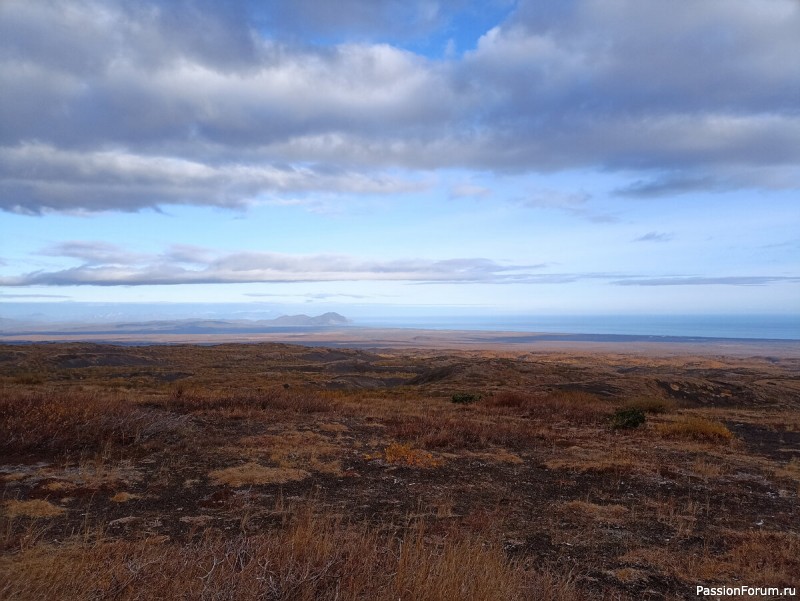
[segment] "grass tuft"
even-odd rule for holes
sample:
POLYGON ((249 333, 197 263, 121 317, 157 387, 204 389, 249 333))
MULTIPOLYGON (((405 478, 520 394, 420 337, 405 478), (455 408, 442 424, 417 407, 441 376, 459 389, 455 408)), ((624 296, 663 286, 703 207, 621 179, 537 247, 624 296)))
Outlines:
POLYGON ((24 501, 16 500, 10 500, 5 502, 4 512, 6 516, 10 518, 17 517, 42 518, 43 517, 55 517, 61 515, 65 510, 45 500, 37 499, 24 501))
POLYGON ((415 449, 406 444, 392 443, 385 448, 384 453, 384 458, 389 463, 414 467, 431 468, 440 466, 442 461, 436 458, 431 454, 425 451, 419 449, 415 449))
POLYGON ((235 487, 250 485, 279 484, 302 480, 310 476, 309 472, 300 469, 276 467, 267 467, 251 462, 244 465, 216 470, 209 473, 209 477, 218 485, 227 485, 235 487))
POLYGON ((734 437, 733 433, 722 423, 697 417, 686 417, 676 421, 657 425, 656 429, 664 438, 675 438, 718 443, 726 443, 731 441, 734 437))

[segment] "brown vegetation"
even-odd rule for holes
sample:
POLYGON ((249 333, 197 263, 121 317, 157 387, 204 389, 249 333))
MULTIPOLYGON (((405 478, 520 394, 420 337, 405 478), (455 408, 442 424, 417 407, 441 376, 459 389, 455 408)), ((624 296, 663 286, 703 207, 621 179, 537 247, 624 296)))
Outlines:
POLYGON ((796 386, 800 362, 790 358, 724 358, 475 351, 364 351, 265 345, 125 347, 61 344, 0 347, 0 548, 0 599, 78 598, 82 599, 207 598, 232 599, 693 599, 696 585, 798 586, 800 530, 798 521, 800 410, 796 386), (630 429, 613 429, 609 418, 621 409, 645 412, 645 423, 630 429), (473 403, 452 403, 455 394, 469 394, 473 403))
POLYGON ((676 421, 659 424, 656 429, 663 437, 683 438, 711 442, 727 442, 733 439, 733 434, 724 424, 699 417, 685 417, 676 421))

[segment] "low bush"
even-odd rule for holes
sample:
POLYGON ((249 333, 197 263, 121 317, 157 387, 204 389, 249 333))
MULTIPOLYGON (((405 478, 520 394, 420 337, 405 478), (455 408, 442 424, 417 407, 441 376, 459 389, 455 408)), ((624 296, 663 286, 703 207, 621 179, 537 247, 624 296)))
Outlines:
POLYGON ((451 402, 458 404, 469 404, 474 403, 481 400, 481 395, 477 394, 467 393, 456 393, 451 396, 451 402))
POLYGON ((623 408, 614 412, 609 419, 609 422, 612 429, 633 429, 637 428, 645 423, 646 419, 645 413, 641 409, 635 408, 623 408))

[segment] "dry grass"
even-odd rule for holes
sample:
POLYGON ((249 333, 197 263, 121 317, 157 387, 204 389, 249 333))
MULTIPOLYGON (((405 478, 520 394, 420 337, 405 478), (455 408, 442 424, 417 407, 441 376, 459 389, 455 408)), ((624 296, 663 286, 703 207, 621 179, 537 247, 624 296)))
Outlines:
POLYGON ((428 449, 483 449, 494 446, 508 447, 516 449, 526 447, 541 437, 541 429, 523 420, 456 417, 441 415, 431 415, 423 416, 405 415, 386 420, 387 434, 402 440, 408 440, 428 449))
POLYGON ((322 413, 335 410, 339 404, 333 396, 311 390, 278 388, 252 389, 242 387, 234 390, 207 391, 198 389, 189 391, 183 388, 176 388, 164 403, 171 411, 186 412, 248 410, 292 412, 302 414, 322 413))
POLYGON ((800 482, 800 458, 794 457, 785 464, 773 469, 773 474, 778 477, 792 480, 800 482))
POLYGON ((600 421, 608 412, 611 405, 586 392, 565 390, 543 394, 538 394, 513 391, 500 392, 483 399, 480 404, 485 407, 496 409, 509 409, 528 418, 535 419, 551 423, 591 424, 600 421))
POLYGON ((11 518, 17 517, 40 518, 55 517, 61 515, 65 510, 45 500, 37 499, 33 500, 10 500, 5 502, 4 509, 5 516, 11 518))
POLYGON ((0 348, 0 456, 0 549, 0 599, 58 599, 68 590, 74 599, 555 599, 676 598, 700 583, 792 584, 800 572, 796 507, 800 486, 796 446, 799 417, 795 360, 699 361, 572 353, 510 353, 404 350, 385 354, 272 345, 241 345, 121 348, 86 345, 34 345, 0 348), (653 413, 642 428, 618 433, 609 429, 605 417, 626 404, 653 413), (682 394, 681 410, 658 398, 667 380, 682 394), (450 403, 452 392, 472 390, 483 399, 467 406, 450 403), (720 434, 708 425, 736 424, 737 441, 720 434))
POLYGON ((691 472, 707 481, 707 480, 720 477, 726 474, 730 471, 725 465, 725 464, 716 459, 705 457, 696 457, 690 467, 691 472))
POLYGON ((267 467, 252 462, 239 466, 210 471, 209 476, 215 484, 237 487, 248 485, 283 484, 288 482, 302 480, 311 475, 306 470, 278 467, 267 467))
POLYGON ((0 560, 0 568, 8 577, 0 588, 0 597, 11 600, 57 598, 67 589, 73 599, 235 599, 243 601, 268 598, 303 601, 330 600, 391 600, 438 601, 456 599, 480 601, 540 598, 567 601, 580 598, 570 579, 552 572, 528 572, 507 559, 499 546, 466 537, 438 544, 429 539, 421 525, 389 538, 372 530, 303 512, 286 528, 266 535, 225 537, 210 529, 198 541, 185 545, 139 541, 107 541, 88 546, 74 543, 57 548, 42 545, 0 560))
POLYGON ((646 413, 657 414, 669 413, 677 409, 678 405, 673 399, 667 399, 651 397, 645 397, 626 401, 623 406, 626 409, 637 409, 646 413))
POLYGON ((698 417, 684 417, 679 420, 656 425, 656 431, 662 436, 666 438, 673 438, 693 440, 712 443, 729 443, 734 437, 733 433, 722 423, 698 417))
POLYGON ((136 499, 141 498, 140 495, 128 493, 123 491, 124 492, 119 492, 114 495, 109 500, 116 503, 124 503, 136 499))
POLYGON ((651 499, 646 501, 645 506, 651 510, 655 519, 659 522, 668 526, 673 530, 673 536, 679 539, 691 536, 694 532, 699 519, 708 513, 708 507, 696 499, 685 499, 681 500, 671 497, 663 500, 651 499))
POLYGON ((624 475, 647 471, 652 468, 647 464, 647 457, 638 454, 630 448, 618 445, 599 453, 597 448, 585 447, 572 447, 561 450, 554 456, 546 460, 543 464, 550 470, 565 470, 583 473, 592 472, 600 474, 611 474, 624 475))
POLYGON ((797 576, 800 572, 800 537, 797 533, 760 531, 729 533, 729 539, 724 552, 712 552, 707 546, 690 553, 666 546, 642 548, 631 551, 621 557, 621 561, 650 564, 672 577, 695 583, 704 582, 719 585, 731 582, 745 583, 749 586, 786 587, 797 586, 797 576))
POLYGON ((64 452, 80 452, 90 450, 98 450, 110 445, 125 445, 145 440, 166 432, 174 432, 185 428, 184 420, 171 420, 157 412, 139 406, 118 395, 106 393, 65 392, 53 389, 37 392, 3 393, 0 397, 0 450, 12 453, 22 453, 35 451, 64 452))
POLYGON ((485 452, 471 453, 467 456, 472 456, 494 463, 503 463, 516 465, 520 465, 526 462, 518 455, 501 448, 486 450, 485 452))
POLYGON ((573 500, 562 504, 561 510, 574 515, 585 517, 597 522, 617 525, 623 523, 629 512, 627 508, 618 504, 602 505, 584 501, 573 500))
POLYGON ((239 440, 237 446, 230 449, 230 453, 235 456, 265 456, 278 467, 307 469, 316 472, 339 475, 342 471, 340 457, 343 453, 343 448, 330 437, 307 430, 287 429, 279 433, 245 437, 239 440))
POLYGON ((413 467, 432 468, 442 466, 442 460, 436 458, 431 454, 420 449, 415 449, 406 444, 392 443, 385 448, 383 454, 384 460, 388 463, 413 467))

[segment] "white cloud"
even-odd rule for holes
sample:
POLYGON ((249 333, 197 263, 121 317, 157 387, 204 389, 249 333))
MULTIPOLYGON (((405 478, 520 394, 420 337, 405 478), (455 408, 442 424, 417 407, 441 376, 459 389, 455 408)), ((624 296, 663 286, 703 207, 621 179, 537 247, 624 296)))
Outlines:
POLYGON ((450 198, 466 198, 470 197, 475 198, 484 198, 491 195, 491 189, 486 187, 466 182, 464 183, 460 183, 452 186, 450 190, 450 198))
POLYGON ((0 286, 16 287, 37 285, 48 286, 118 286, 276 282, 390 281, 429 283, 468 283, 473 282, 500 283, 537 278, 532 272, 545 265, 506 265, 482 258, 462 258, 441 260, 405 259, 382 261, 366 260, 346 255, 325 254, 311 255, 298 255, 264 252, 221 253, 199 247, 177 246, 157 255, 128 252, 114 245, 102 242, 84 242, 72 241, 49 247, 43 253, 52 256, 57 255, 82 261, 81 265, 55 271, 38 271, 16 276, 0 277, 0 286))
POLYGON ((669 242, 674 238, 674 234, 670 233, 662 232, 651 231, 635 239, 634 241, 641 242, 669 242))
POLYGON ((41 3, 7 0, 0 4, 0 89, 0 208, 11 212, 134 210, 172 203, 243 207, 259 194, 327 190, 359 194, 404 192, 413 184, 397 179, 396 172, 448 168, 540 172, 567 169, 623 170, 636 173, 636 183, 622 191, 630 195, 652 196, 694 189, 721 191, 745 187, 800 187, 800 120, 797 103, 800 74, 791 58, 800 55, 800 4, 792 0, 705 0, 671 3, 655 0, 575 0, 556 3, 522 0, 511 16, 484 33, 474 49, 461 58, 434 59, 363 36, 326 45, 303 42, 300 33, 381 31, 397 40, 418 35, 404 30, 414 23, 431 32, 469 5, 431 2, 348 2, 349 10, 328 9, 303 1, 268 13, 257 3, 240 0, 225 3, 92 0, 41 3))

